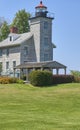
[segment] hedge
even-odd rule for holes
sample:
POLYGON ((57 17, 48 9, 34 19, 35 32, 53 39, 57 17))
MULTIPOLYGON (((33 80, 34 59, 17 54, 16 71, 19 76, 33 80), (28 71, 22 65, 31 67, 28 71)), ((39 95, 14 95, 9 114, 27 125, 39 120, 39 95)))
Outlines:
POLYGON ((72 75, 53 75, 53 84, 57 84, 66 83, 70 83, 74 82, 74 76, 72 75))

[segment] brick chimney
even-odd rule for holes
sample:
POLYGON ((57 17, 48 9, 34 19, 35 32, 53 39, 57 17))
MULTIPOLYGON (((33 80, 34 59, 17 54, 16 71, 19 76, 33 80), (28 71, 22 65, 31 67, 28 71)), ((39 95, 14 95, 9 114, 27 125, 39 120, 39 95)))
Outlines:
POLYGON ((18 33, 18 28, 16 27, 11 27, 10 29, 10 33, 18 33))

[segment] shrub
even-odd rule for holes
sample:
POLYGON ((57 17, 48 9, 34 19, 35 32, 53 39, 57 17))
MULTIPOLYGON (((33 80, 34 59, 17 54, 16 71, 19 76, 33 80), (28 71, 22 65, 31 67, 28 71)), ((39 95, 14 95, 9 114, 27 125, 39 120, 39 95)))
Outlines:
POLYGON ((1 75, 0 80, 0 84, 4 84, 15 83, 22 83, 22 80, 17 79, 19 78, 11 77, 2 77, 1 75))
POLYGON ((53 84, 58 84, 65 83, 69 83, 74 82, 74 76, 70 75, 53 75, 53 84))
POLYGON ((26 80, 26 75, 24 75, 22 76, 21 77, 22 80, 26 80))
POLYGON ((74 82, 79 83, 80 83, 80 71, 76 71, 72 70, 71 73, 74 77, 74 82))
POLYGON ((17 79, 17 83, 22 84, 24 83, 24 81, 20 79, 17 79))
POLYGON ((8 84, 10 81, 8 77, 0 77, 0 83, 3 84, 8 84))
POLYGON ((53 84, 52 83, 52 73, 48 71, 43 71, 37 70, 39 71, 32 71, 29 76, 30 83, 35 86, 45 86, 53 84))
POLYGON ((17 83, 17 81, 18 79, 14 77, 9 77, 9 83, 17 83))

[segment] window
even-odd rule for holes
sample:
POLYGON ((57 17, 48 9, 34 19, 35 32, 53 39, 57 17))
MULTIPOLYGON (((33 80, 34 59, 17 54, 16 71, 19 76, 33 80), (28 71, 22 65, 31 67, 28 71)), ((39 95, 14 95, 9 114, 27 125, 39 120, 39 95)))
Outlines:
POLYGON ((2 56, 2 49, 0 49, 0 56, 2 56))
POLYGON ((2 62, 0 62, 0 74, 1 76, 2 68, 2 62))
POLYGON ((13 68, 16 67, 16 61, 13 61, 13 68))
POLYGON ((10 41, 12 41, 12 36, 8 37, 10 38, 10 41))
POLYGON ((9 56, 9 49, 7 47, 6 51, 6 55, 9 56))
POLYGON ((24 55, 28 55, 28 47, 24 47, 24 55))
POLYGON ((2 66, 2 62, 0 62, 0 66, 2 66))
POLYGON ((48 42, 48 38, 46 36, 44 39, 44 46, 48 46, 49 45, 48 42))
POLYGON ((48 22, 46 20, 44 23, 44 29, 48 29, 48 22))
POLYGON ((9 69, 9 62, 6 62, 6 69, 9 69))
POLYGON ((47 54, 44 54, 44 61, 49 61, 49 54, 45 53, 47 54))

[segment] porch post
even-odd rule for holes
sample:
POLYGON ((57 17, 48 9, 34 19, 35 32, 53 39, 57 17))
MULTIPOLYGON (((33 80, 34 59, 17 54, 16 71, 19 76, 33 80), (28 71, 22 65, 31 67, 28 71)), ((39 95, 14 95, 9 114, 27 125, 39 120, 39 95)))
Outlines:
POLYGON ((33 71, 36 70, 34 66, 33 68, 33 71))
POLYGON ((21 67, 20 70, 19 79, 21 79, 21 67))
POLYGON ((59 73, 59 69, 57 67, 56 72, 57 76, 59 73))
POLYGON ((66 75, 66 67, 64 70, 64 74, 66 75))
POLYGON ((29 81, 29 71, 27 67, 26 72, 26 81, 29 81))
POLYGON ((15 67, 13 70, 13 77, 15 77, 15 67))
POLYGON ((42 72, 44 70, 42 66, 41 69, 42 72))

